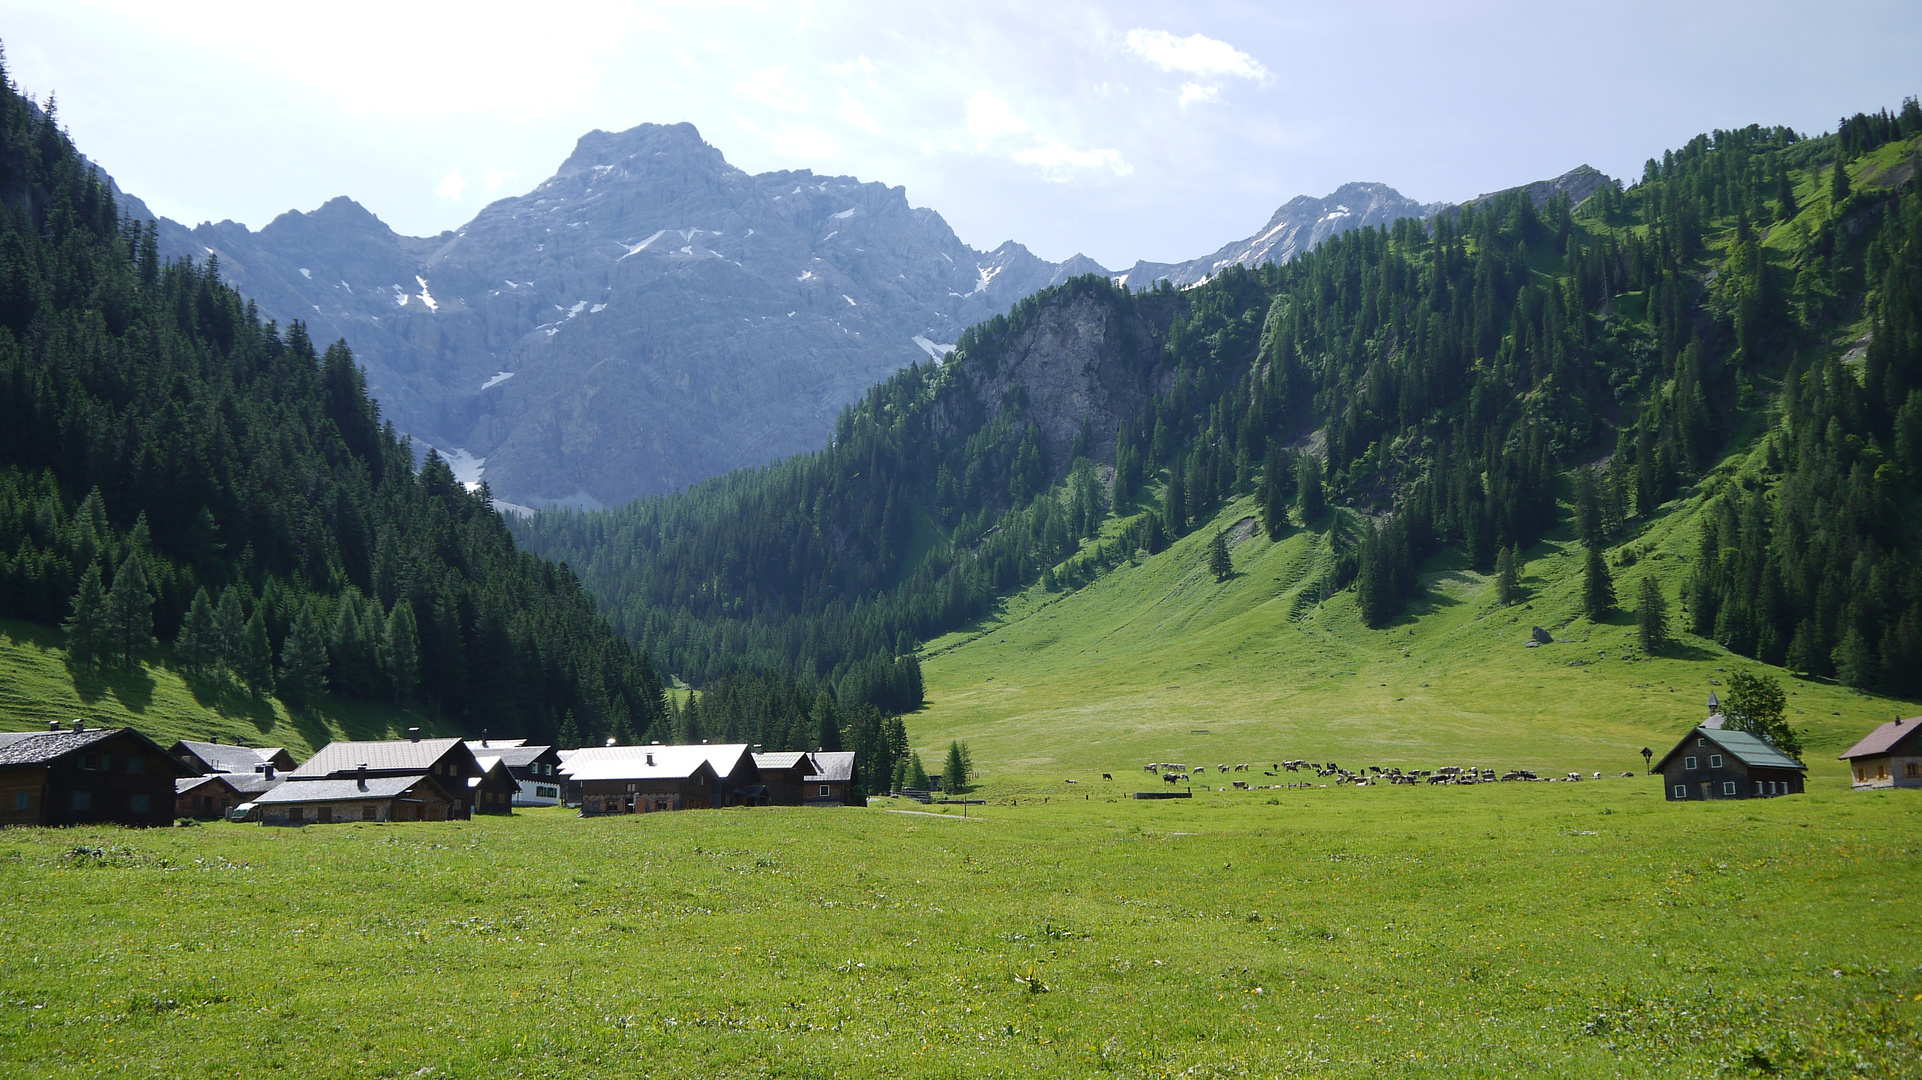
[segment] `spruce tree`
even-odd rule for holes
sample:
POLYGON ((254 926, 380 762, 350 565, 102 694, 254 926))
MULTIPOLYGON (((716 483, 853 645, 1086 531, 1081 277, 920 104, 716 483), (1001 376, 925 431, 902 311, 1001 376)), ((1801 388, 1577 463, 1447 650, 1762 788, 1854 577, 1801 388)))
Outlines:
POLYGON ((1518 556, 1518 546, 1501 548, 1497 556, 1495 572, 1495 592, 1498 603, 1505 605, 1513 603, 1517 597, 1519 585, 1518 556))
POLYGON ((948 792, 957 794, 961 792, 968 779, 967 768, 960 741, 952 741, 942 771, 944 787, 948 792))
POLYGON ((104 618, 106 650, 124 665, 131 665, 137 653, 155 645, 152 610, 154 599, 137 553, 128 554, 115 573, 114 584, 106 596, 104 618))
POLYGON ((1645 653, 1655 653, 1668 639, 1668 630, 1665 599, 1659 584, 1653 574, 1642 576, 1639 586, 1636 616, 1636 623, 1640 645, 1645 653))
POLYGON ((819 749, 829 752, 840 752, 843 748, 839 721, 833 696, 827 689, 821 689, 816 697, 811 716, 815 725, 815 744, 819 749))
POLYGON ((579 727, 575 719, 573 711, 569 709, 564 714, 555 736, 557 748, 566 749, 572 749, 579 748, 582 743, 579 727))
POLYGON ((1232 563, 1224 532, 1217 531, 1211 540, 1209 552, 1209 570, 1218 582, 1224 580, 1232 574, 1232 563))
POLYGON ((233 672, 253 693, 262 695, 272 693, 275 687, 272 648, 261 604, 256 604, 252 617, 246 622, 242 635, 242 642, 238 655, 238 664, 233 672))
POLYGON ((1320 459, 1311 453, 1302 453, 1297 457, 1297 509, 1304 524, 1308 524, 1317 519, 1324 513, 1326 506, 1320 459))
POLYGON ((1830 200, 1832 211, 1839 212, 1851 194, 1851 187, 1846 165, 1840 158, 1838 153, 1838 158, 1831 173, 1830 200))
POLYGON ((1616 598, 1611 575, 1602 553, 1598 547, 1587 548, 1583 586, 1583 612, 1590 620, 1599 620, 1615 608, 1616 598))
POLYGON ((917 752, 910 752, 905 780, 906 789, 925 790, 929 788, 929 778, 917 752))
POLYGON ((88 664, 106 648, 105 602, 98 563, 89 566, 73 597, 71 614, 64 624, 68 642, 68 653, 71 660, 82 665, 88 664))
POLYGON ((1785 221, 1793 219, 1799 212, 1789 171, 1785 166, 1778 175, 1776 198, 1778 220, 1785 221))
POLYGON ((1846 685, 1859 689, 1868 689, 1875 685, 1879 671, 1879 657, 1860 628, 1851 626, 1831 654, 1837 678, 1846 685))
POLYGON ((238 676, 248 665, 248 647, 247 624, 237 589, 232 584, 223 589, 215 613, 218 653, 217 664, 238 676))
POLYGON ((419 632, 411 602, 403 598, 396 602, 385 623, 385 654, 388 678, 395 691, 397 702, 413 696, 419 685, 420 668, 419 659, 419 632))
POLYGON ((315 701, 327 688, 328 657, 325 640, 311 606, 303 605, 282 648, 278 686, 282 699, 295 708, 303 708, 315 701))
POLYGON ((176 661, 186 670, 198 675, 208 674, 220 665, 222 651, 218 625, 212 604, 204 587, 196 590, 191 603, 189 612, 176 636, 174 653, 176 661))

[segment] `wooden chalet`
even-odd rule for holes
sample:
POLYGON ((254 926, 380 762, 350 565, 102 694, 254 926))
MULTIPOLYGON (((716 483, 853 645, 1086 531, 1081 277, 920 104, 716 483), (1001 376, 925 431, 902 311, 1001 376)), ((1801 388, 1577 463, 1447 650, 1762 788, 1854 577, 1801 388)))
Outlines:
POLYGON ((1882 724, 1839 757, 1850 764, 1853 788, 1860 790, 1896 788, 1922 788, 1922 733, 1922 717, 1911 717, 1882 724))
POLYGON ((484 765, 489 757, 497 758, 507 767, 517 786, 512 802, 512 806, 554 806, 562 801, 561 777, 559 771, 563 760, 553 746, 527 744, 525 740, 512 740, 469 740, 466 745, 484 765))
POLYGON ((805 778, 807 805, 856 805, 855 786, 857 775, 855 753, 817 751, 810 755, 816 767, 813 773, 805 778))
POLYGON ((189 766, 133 728, 88 728, 78 719, 65 731, 55 721, 46 732, 0 733, 0 825, 55 826, 111 823, 136 826, 170 825, 174 816, 175 781, 192 773, 189 766))
POLYGON ((519 792, 519 785, 501 758, 489 756, 478 759, 483 772, 482 776, 468 779, 469 804, 476 814, 511 815, 515 797, 519 792))
POLYGON ((421 739, 416 727, 407 740, 332 742, 315 753, 312 758, 285 776, 290 783, 304 783, 360 777, 395 778, 410 776, 431 776, 452 805, 446 817, 462 819, 472 816, 473 806, 468 781, 485 775, 476 758, 464 741, 456 738, 421 739))
POLYGON ((374 775, 370 772, 339 778, 284 782, 254 799, 262 824, 295 826, 355 821, 379 822, 447 821, 461 805, 434 776, 425 774, 374 775))
POLYGON ((647 813, 724 806, 726 792, 703 746, 597 748, 572 754, 563 769, 578 791, 582 816, 647 813), (597 751, 633 749, 637 754, 611 754, 597 751))
POLYGON ((1664 776, 1664 792, 1670 801, 1762 798, 1803 793, 1807 767, 1753 734, 1729 729, 1697 726, 1657 763, 1653 769, 1664 776))
POLYGON ((770 753, 756 753, 752 756, 765 792, 764 803, 769 805, 798 806, 804 803, 807 776, 816 770, 810 755, 804 752, 774 752, 770 753))
POLYGON ((283 778, 273 774, 273 766, 264 766, 262 771, 246 773, 215 773, 179 778, 175 783, 175 813, 177 817, 205 820, 216 820, 226 817, 231 809, 244 803, 253 802, 261 795, 284 782, 283 778))

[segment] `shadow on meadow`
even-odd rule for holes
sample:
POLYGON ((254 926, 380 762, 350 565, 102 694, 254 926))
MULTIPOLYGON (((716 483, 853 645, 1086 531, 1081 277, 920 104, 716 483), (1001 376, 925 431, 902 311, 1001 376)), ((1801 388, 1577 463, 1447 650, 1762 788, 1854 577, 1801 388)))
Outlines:
POLYGON ((90 705, 110 696, 127 711, 136 715, 145 713, 153 700, 156 684, 143 663, 126 668, 77 663, 70 658, 65 661, 66 669, 71 677, 75 691, 82 701, 90 705))

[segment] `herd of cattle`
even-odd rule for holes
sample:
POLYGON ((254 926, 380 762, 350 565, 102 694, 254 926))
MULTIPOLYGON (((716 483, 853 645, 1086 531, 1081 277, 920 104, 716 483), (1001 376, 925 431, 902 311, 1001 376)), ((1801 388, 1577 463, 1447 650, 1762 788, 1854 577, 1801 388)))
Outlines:
MULTIPOLYGON (((1493 768, 1446 766, 1431 770, 1403 770, 1398 767, 1369 766, 1354 772, 1334 762, 1315 762, 1292 760, 1275 763, 1262 775, 1279 778, 1283 772, 1300 774, 1305 771, 1339 785, 1371 786, 1379 784, 1402 785, 1465 785, 1500 782, 1571 782, 1585 779, 1580 772, 1571 772, 1561 777, 1543 777, 1528 769, 1513 769, 1499 775, 1493 768)), ((1159 775, 1166 784, 1177 784, 1205 777, 1210 767, 1205 764, 1190 765, 1153 761, 1143 766, 1143 771, 1159 775)), ((1245 763, 1229 765, 1224 763, 1213 766, 1221 773, 1247 772, 1256 767, 1245 763)), ((1310 784, 1257 785, 1253 787, 1291 788, 1310 784)), ((1246 789, 1252 787, 1248 781, 1232 780, 1233 787, 1246 789)), ((1591 778, 1602 779, 1602 773, 1595 771, 1591 778)), ((1633 772, 1622 772, 1621 777, 1633 777, 1633 772)), ((1111 775, 1103 773, 1103 779, 1112 779, 1111 775)))

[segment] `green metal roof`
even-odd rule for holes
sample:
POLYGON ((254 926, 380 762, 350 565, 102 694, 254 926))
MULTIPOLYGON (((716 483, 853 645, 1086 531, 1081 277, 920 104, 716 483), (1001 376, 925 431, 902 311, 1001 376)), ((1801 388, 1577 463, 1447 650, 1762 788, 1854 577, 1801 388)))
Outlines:
POLYGON ((1750 733, 1724 728, 1697 727, 1690 732, 1654 766, 1654 771, 1663 771, 1671 760, 1692 745, 1692 740, 1703 737, 1750 767, 1776 768, 1806 770, 1806 765, 1785 755, 1766 741, 1750 733))

